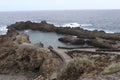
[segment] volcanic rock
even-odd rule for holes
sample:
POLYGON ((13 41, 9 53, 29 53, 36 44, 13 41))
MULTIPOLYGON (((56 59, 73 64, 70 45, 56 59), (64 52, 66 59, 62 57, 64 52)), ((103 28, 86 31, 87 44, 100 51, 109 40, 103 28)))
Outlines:
POLYGON ((30 43, 28 35, 24 34, 20 34, 15 31, 9 30, 10 31, 6 34, 8 35, 1 35, 0 38, 0 73, 5 73, 24 71, 32 71, 36 72, 36 71, 41 74, 47 77, 51 75, 53 72, 58 70, 59 68, 59 64, 60 60, 52 54, 49 50, 49 49, 41 47, 44 46, 41 43, 37 44, 30 43))
POLYGON ((41 23, 36 23, 28 21, 26 22, 16 22, 16 23, 9 26, 8 27, 9 31, 12 27, 13 28, 17 30, 27 30, 28 29, 41 31, 50 32, 54 32, 62 34, 66 34, 73 35, 80 37, 80 38, 93 39, 97 37, 98 37, 109 40, 120 40, 120 34, 112 33, 106 33, 103 31, 99 31, 95 30, 93 31, 85 30, 81 28, 76 27, 78 28, 64 27, 57 27, 52 24, 50 24, 45 21, 41 21, 41 23))
POLYGON ((112 48, 110 49, 118 48, 114 45, 117 44, 113 41, 100 38, 95 38, 97 39, 91 39, 86 41, 87 44, 90 45, 100 48, 112 48))
POLYGON ((48 32, 54 32, 55 30, 55 26, 53 24, 49 24, 45 21, 41 21, 41 23, 36 23, 28 21, 26 22, 16 22, 16 23, 9 26, 8 25, 8 29, 9 29, 13 28, 17 30, 28 30, 26 29, 36 30, 48 32))
POLYGON ((75 45, 83 45, 85 43, 84 39, 77 38, 70 36, 66 36, 64 37, 58 39, 58 40, 65 43, 69 43, 75 45))

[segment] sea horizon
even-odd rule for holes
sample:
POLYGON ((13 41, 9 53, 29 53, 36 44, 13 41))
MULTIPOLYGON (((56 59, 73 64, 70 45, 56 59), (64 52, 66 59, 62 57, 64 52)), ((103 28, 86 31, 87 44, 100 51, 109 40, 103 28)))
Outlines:
POLYGON ((119 24, 120 17, 119 19, 120 13, 120 9, 86 9, 74 10, 70 9, 72 10, 47 10, 31 11, 16 11, 0 12, 0 27, 2 27, 13 24, 16 22, 22 21, 26 21, 39 22, 45 20, 50 23, 55 25, 60 26, 73 23, 81 25, 84 24, 90 24, 93 26, 83 26, 82 28, 90 30, 103 30, 107 32, 114 32, 118 33, 119 32, 120 22, 119 24))
POLYGON ((120 10, 120 9, 52 9, 54 10, 50 9, 51 10, 47 9, 42 9, 44 10, 13 10, 1 11, 0 12, 33 12, 46 11, 85 11, 94 10, 92 11, 97 10, 120 10))

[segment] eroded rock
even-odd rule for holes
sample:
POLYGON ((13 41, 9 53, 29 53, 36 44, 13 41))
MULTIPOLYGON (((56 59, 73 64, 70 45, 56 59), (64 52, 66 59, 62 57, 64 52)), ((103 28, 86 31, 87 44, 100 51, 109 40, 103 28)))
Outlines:
POLYGON ((100 38, 95 38, 97 39, 90 39, 85 42, 89 45, 90 45, 100 48, 109 48, 114 49, 118 47, 114 45, 118 44, 114 41, 104 39, 100 38))
POLYGON ((77 38, 70 36, 67 36, 63 37, 58 39, 58 40, 65 43, 69 43, 75 45, 81 45, 85 44, 85 43, 84 39, 77 38))
POLYGON ((16 23, 9 26, 8 25, 8 30, 12 30, 10 29, 15 30, 13 29, 18 30, 28 30, 26 29, 35 30, 47 32, 55 32, 59 34, 64 34, 77 36, 78 38, 79 39, 74 39, 73 41, 73 39, 66 37, 68 38, 63 37, 65 38, 61 38, 58 40, 65 42, 65 43, 78 44, 84 44, 84 41, 81 39, 88 39, 90 40, 89 43, 95 46, 96 48, 96 46, 102 48, 100 47, 105 48, 120 48, 120 38, 120 34, 116 33, 106 33, 103 31, 94 30, 94 31, 85 30, 79 27, 75 28, 67 27, 57 27, 52 24, 50 24, 45 21, 41 21, 41 23, 36 23, 28 21, 26 22, 16 22, 16 23), (112 45, 110 42, 113 42, 112 45), (99 38, 99 40, 97 39, 95 38, 99 38), (114 43, 116 44, 113 45, 113 43, 114 43), (119 45, 117 45, 118 43, 119 45))
POLYGON ((0 48, 0 73, 10 73, 11 71, 15 72, 18 71, 16 72, 23 71, 32 71, 36 72, 36 71, 41 74, 45 76, 46 77, 50 76, 53 72, 58 70, 59 68, 60 60, 54 55, 48 50, 50 49, 44 48, 43 49, 43 45, 40 43, 38 44, 37 42, 36 44, 30 43, 28 35, 24 34, 20 34, 16 32, 9 31, 7 35, 1 35, 0 38, 0 45, 1 43, 0 48))

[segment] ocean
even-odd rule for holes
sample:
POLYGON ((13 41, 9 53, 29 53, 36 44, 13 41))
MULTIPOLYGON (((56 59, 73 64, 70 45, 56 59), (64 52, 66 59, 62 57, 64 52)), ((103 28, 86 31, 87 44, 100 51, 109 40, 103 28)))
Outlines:
MULTIPOLYGON (((91 30, 95 30, 95 29, 99 30, 103 30, 107 32, 111 32, 111 33, 115 32, 119 33, 120 31, 120 10, 64 10, 60 11, 27 11, 11 12, 0 12, 0 35, 2 35, 6 33, 7 31, 6 26, 7 28, 7 25, 13 24, 13 23, 21 21, 29 21, 27 20, 34 22, 39 22, 43 20, 45 20, 49 23, 51 23, 59 27, 60 26, 64 26, 62 27, 66 26, 77 27, 79 26, 85 29, 91 30)), ((37 42, 42 41, 44 40, 37 39, 36 41, 35 37, 31 37, 31 36, 36 35, 43 36, 43 35, 45 36, 46 35, 47 37, 52 36, 56 36, 52 38, 54 39, 55 37, 55 39, 62 36, 63 35, 57 35, 52 33, 48 35, 49 34, 43 34, 42 32, 38 33, 40 32, 28 31, 23 31, 28 34, 29 34, 31 39, 32 42, 37 42), (34 38, 34 40, 32 39, 34 38)), ((54 43, 58 44, 59 43, 54 42, 54 43)), ((63 45, 62 43, 59 44, 63 45)), ((46 43, 51 43, 49 42, 48 42, 46 43)), ((45 37, 44 41, 45 39, 46 39, 45 37)))

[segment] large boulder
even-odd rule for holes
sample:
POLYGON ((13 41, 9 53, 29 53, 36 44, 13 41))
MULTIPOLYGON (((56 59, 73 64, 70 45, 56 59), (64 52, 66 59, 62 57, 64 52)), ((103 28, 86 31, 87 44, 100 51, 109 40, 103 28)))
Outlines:
POLYGON ((62 37, 58 39, 60 41, 64 43, 69 43, 75 45, 81 45, 85 44, 85 43, 84 39, 77 38, 72 36, 64 36, 66 37, 62 37))

